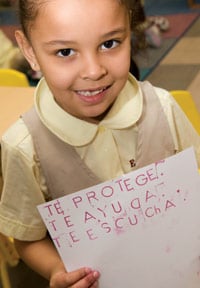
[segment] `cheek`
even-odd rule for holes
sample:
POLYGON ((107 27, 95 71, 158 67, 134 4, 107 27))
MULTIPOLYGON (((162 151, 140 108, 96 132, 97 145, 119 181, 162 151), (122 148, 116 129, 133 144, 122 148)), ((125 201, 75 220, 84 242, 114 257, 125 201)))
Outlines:
POLYGON ((72 80, 70 79, 74 76, 71 75, 73 74, 68 72, 69 70, 72 71, 67 67, 66 63, 60 63, 57 61, 52 60, 51 57, 45 57, 45 54, 42 59, 42 57, 40 57, 39 62, 41 70, 41 71, 49 86, 51 86, 56 87, 61 89, 69 85, 72 80))
POLYGON ((131 56, 130 55, 129 48, 127 47, 128 48, 124 50, 126 51, 122 51, 119 56, 114 59, 113 63, 115 66, 116 72, 119 77, 126 77, 129 71, 130 65, 131 56))
MULTIPOLYGON (((128 77, 129 70, 130 66, 130 57, 126 55, 126 56, 123 57, 119 59, 116 59, 115 64, 115 68, 114 75, 118 78, 122 79, 123 81, 123 79, 128 77)), ((113 67, 114 69, 114 66, 113 67)))
POLYGON ((50 69, 46 71, 44 71, 44 74, 43 74, 49 87, 52 88, 60 90, 65 90, 72 85, 71 84, 72 81, 68 72, 66 68, 65 71, 61 72, 62 71, 57 71, 54 69, 50 69))

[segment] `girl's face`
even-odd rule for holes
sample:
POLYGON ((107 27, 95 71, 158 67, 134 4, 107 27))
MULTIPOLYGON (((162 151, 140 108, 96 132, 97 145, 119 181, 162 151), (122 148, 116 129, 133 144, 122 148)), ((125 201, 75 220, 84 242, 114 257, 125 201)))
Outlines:
POLYGON ((101 116, 112 104, 125 84, 127 80, 130 62, 130 39, 129 16, 125 7, 116 0, 51 0, 44 3, 41 7, 39 13, 33 26, 29 33, 29 37, 31 46, 25 45, 25 54, 31 64, 35 63, 37 69, 41 70, 52 92, 57 103, 67 112, 79 118, 90 122, 94 121, 95 117, 101 116))

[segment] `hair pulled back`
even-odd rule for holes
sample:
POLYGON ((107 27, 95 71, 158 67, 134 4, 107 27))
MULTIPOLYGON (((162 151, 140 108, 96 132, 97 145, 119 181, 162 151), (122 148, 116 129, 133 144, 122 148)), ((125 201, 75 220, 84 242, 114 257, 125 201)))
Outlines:
POLYGON ((40 7, 45 3, 49 1, 37 0, 18 0, 18 11, 19 19, 21 26, 22 29, 25 35, 28 37, 29 32, 39 13, 40 7))

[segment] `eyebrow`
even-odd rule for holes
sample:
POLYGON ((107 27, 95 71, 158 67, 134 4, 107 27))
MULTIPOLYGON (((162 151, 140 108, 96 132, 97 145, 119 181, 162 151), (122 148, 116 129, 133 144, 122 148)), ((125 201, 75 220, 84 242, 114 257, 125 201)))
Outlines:
POLYGON ((112 37, 116 35, 117 34, 122 34, 126 32, 127 30, 127 29, 123 27, 124 28, 119 28, 109 32, 103 35, 102 34, 102 38, 112 37))
POLYGON ((62 40, 58 39, 56 40, 52 40, 48 42, 44 42, 44 45, 48 46, 61 45, 65 45, 63 46, 74 44, 72 43, 76 44, 75 43, 74 41, 62 40))
MULTIPOLYGON (((65 46, 76 44, 76 42, 75 41, 65 40, 58 39, 56 40, 52 40, 48 42, 44 42, 44 45, 47 46, 63 45, 65 46)), ((125 28, 120 28, 116 29, 105 34, 101 35, 102 41, 107 38, 115 36, 117 34, 122 34, 126 32, 128 30, 125 28)))

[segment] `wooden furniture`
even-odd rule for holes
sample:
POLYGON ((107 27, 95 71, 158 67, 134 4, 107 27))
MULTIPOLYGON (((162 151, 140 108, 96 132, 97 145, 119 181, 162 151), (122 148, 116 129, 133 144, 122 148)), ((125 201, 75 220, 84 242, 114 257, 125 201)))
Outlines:
POLYGON ((34 87, 0 87, 0 137, 6 129, 20 117, 21 113, 25 112, 27 110, 32 106, 33 102, 34 87))
POLYGON ((200 9, 200 3, 196 3, 196 1, 194 0, 188 0, 188 4, 190 8, 195 8, 200 9))

